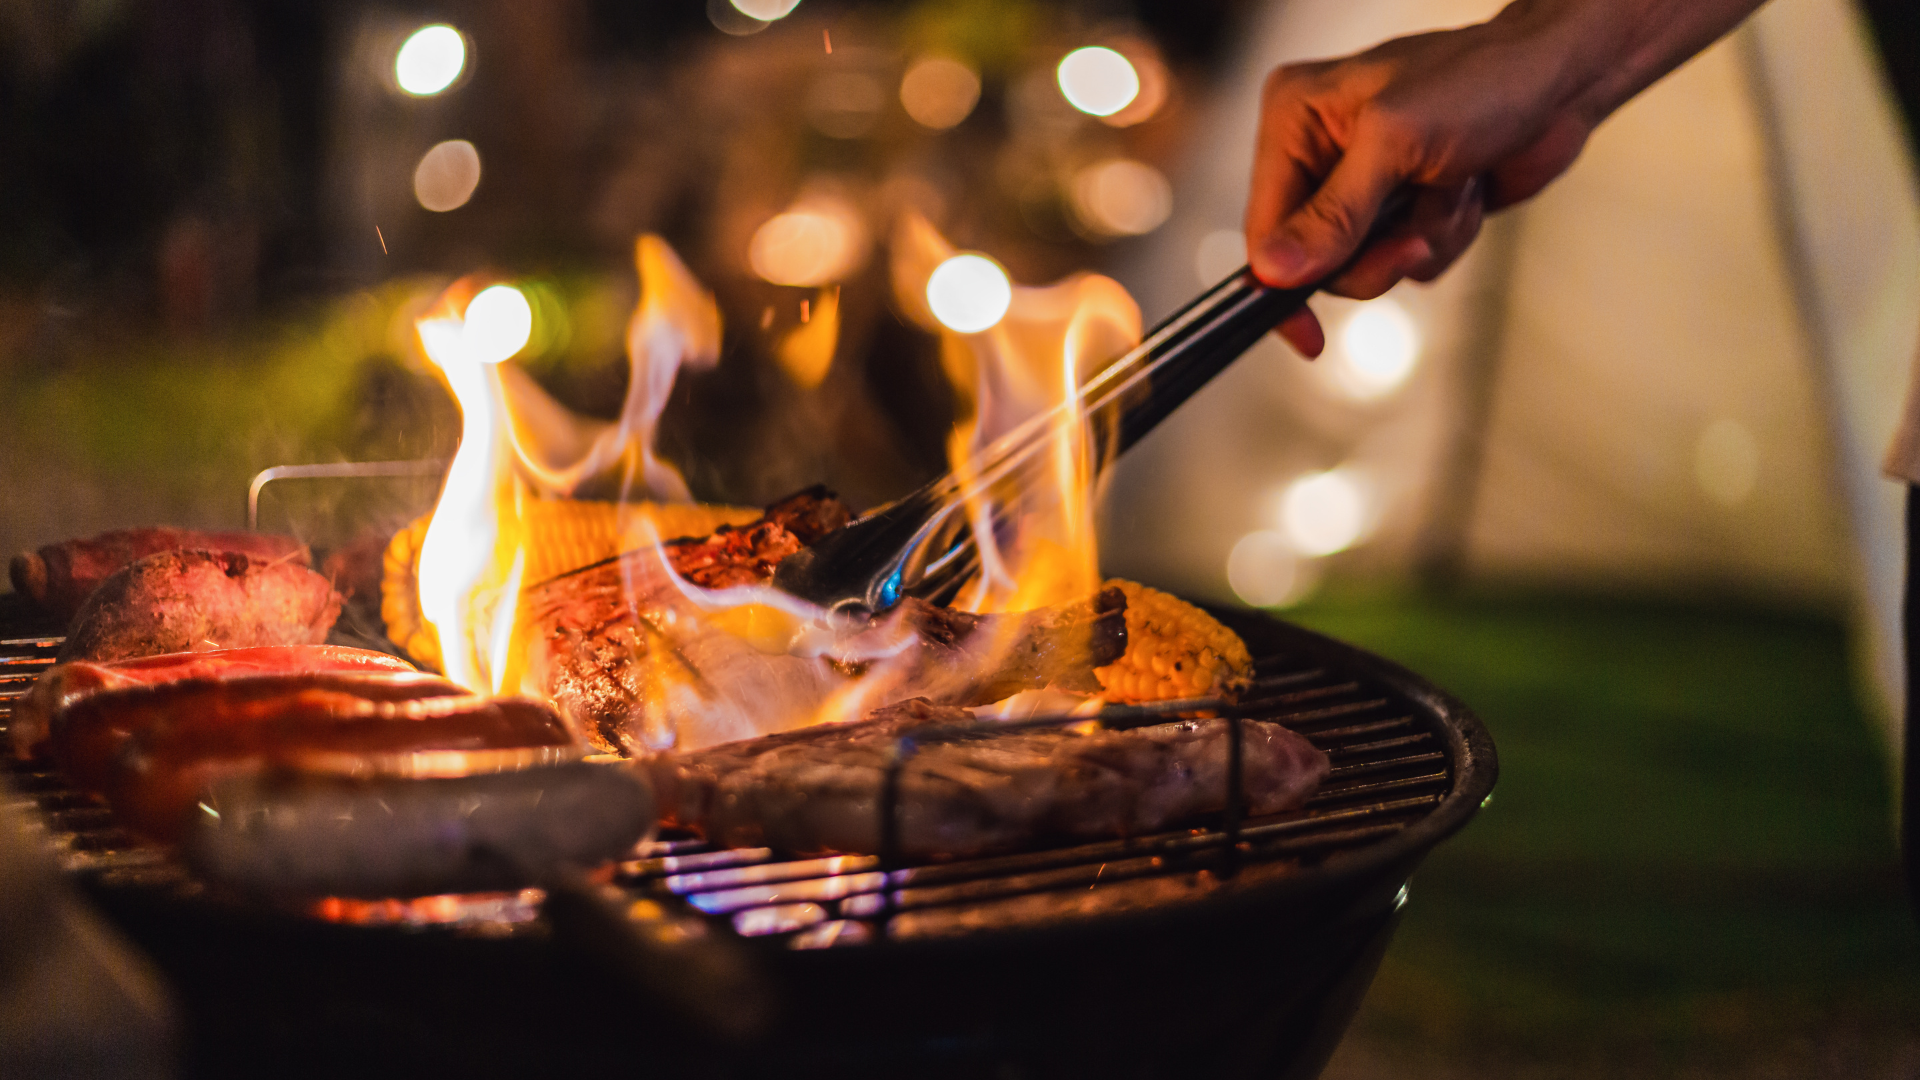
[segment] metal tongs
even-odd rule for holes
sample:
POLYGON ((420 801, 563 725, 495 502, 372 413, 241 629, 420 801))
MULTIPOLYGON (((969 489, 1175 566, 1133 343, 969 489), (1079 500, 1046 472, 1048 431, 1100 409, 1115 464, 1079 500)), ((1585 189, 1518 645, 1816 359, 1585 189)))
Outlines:
MULTIPOLYGON (((867 514, 778 564, 775 586, 839 615, 860 616, 885 612, 906 597, 917 596, 937 602, 952 597, 980 565, 965 507, 970 496, 1004 485, 1020 487, 1032 471, 1046 467, 1048 450, 1074 420, 1069 410, 1077 409, 1093 434, 1093 461, 1103 462, 1128 449, 1338 274, 1313 285, 1280 290, 1263 285, 1245 266, 1156 325, 1139 344, 1086 382, 1076 398, 1036 417, 982 449, 969 464, 867 514)), ((1409 198, 1404 188, 1390 197, 1359 250, 1363 251, 1401 221, 1409 198)))

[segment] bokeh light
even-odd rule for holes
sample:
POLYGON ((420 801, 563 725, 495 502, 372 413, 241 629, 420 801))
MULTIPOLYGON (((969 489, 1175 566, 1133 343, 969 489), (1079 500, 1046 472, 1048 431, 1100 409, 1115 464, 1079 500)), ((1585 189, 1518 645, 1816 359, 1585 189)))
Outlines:
POLYGON ((1729 508, 1737 507, 1751 496, 1757 485, 1760 458, 1758 442, 1745 425, 1731 418, 1721 418, 1707 425, 1696 441, 1694 457, 1694 476, 1701 490, 1716 503, 1729 508))
POLYGON ((463 206, 470 200, 480 181, 481 163, 477 150, 470 141, 451 140, 434 145, 421 159, 414 172, 414 191, 418 202, 425 209, 436 212, 447 212, 463 206))
POLYGON ((1244 233, 1236 229, 1218 229, 1208 232, 1195 248, 1194 265, 1197 277, 1203 286, 1215 285, 1247 264, 1244 233))
POLYGON ((1309 573, 1286 536, 1273 530, 1256 530, 1245 535, 1236 542, 1227 559, 1226 570, 1229 585, 1242 602, 1255 607, 1270 607, 1291 604, 1302 598, 1310 584, 1309 573))
POLYGON ((756 230, 749 244, 748 261, 755 274, 772 284, 812 287, 840 280, 860 265, 868 245, 864 225, 852 207, 840 202, 818 201, 775 215, 756 230))
POLYGON ((1367 522, 1366 494, 1356 478, 1345 469, 1305 474, 1289 484, 1282 497, 1280 511, 1281 525, 1286 538, 1299 553, 1312 556, 1329 555, 1349 548, 1363 536, 1367 522))
POLYGON ((1094 232, 1109 236, 1134 236, 1151 232, 1167 220, 1173 209, 1171 186, 1165 176, 1151 166, 1131 159, 1113 158, 1087 166, 1075 175, 1071 188, 1071 203, 1077 218, 1094 232))
POLYGON ((1419 332, 1411 316, 1391 298, 1383 297, 1357 306, 1340 327, 1336 337, 1335 378, 1351 396, 1364 400, 1383 396, 1402 386, 1415 368, 1419 352, 1419 332))
POLYGON ((397 84, 406 93, 422 97, 438 94, 453 84, 464 70, 466 58, 466 43, 459 31, 448 24, 434 24, 420 28, 407 38, 396 55, 394 72, 397 84))
POLYGON ((930 56, 918 60, 911 65, 902 79, 900 99, 909 116, 923 126, 938 130, 950 128, 964 121, 974 110, 981 92, 981 80, 975 70, 959 60, 942 56, 930 56))
POLYGON ((467 359, 482 363, 497 363, 505 361, 523 349, 532 337, 533 315, 530 303, 520 290, 510 285, 495 285, 482 290, 469 303, 463 316, 462 349, 467 359))
POLYGON ((1134 101, 1141 88, 1139 76, 1131 62, 1116 50, 1100 46, 1091 46, 1074 50, 1061 61, 1056 71, 1057 81, 1062 94, 1076 109, 1094 116, 1103 117, 1115 114, 1134 101))
POLYGON ((771 22, 785 17, 797 7, 800 0, 731 0, 732 6, 741 13, 763 22, 771 22))
POLYGON ((997 325, 1009 309, 1012 298, 1011 282, 1005 271, 992 259, 976 254, 960 254, 949 258, 938 266, 928 280, 926 295, 933 314, 943 325, 959 333, 980 333, 997 325))

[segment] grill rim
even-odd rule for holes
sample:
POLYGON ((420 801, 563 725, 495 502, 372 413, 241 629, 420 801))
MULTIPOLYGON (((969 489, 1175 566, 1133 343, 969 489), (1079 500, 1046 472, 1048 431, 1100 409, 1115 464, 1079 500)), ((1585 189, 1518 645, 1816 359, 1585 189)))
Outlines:
MULTIPOLYGON (((1247 882, 1138 909, 1083 913, 1072 918, 1032 924, 1017 923, 966 932, 895 939, 883 933, 874 943, 855 949, 790 950, 778 938, 743 937, 742 943, 756 952, 779 953, 784 963, 806 963, 813 954, 864 953, 875 947, 901 953, 957 946, 976 948, 985 941, 1057 940, 1082 933, 1097 934, 1204 918, 1238 907, 1281 908, 1321 900, 1337 904, 1389 876, 1403 882, 1430 850, 1464 826, 1477 811, 1497 781, 1498 765, 1492 738, 1467 705, 1410 670, 1369 651, 1301 627, 1270 612, 1198 604, 1242 635, 1258 653, 1283 655, 1303 663, 1322 666, 1337 677, 1361 678, 1403 699, 1420 718, 1419 726, 1436 737, 1452 776, 1439 801, 1389 835, 1333 852, 1325 859, 1258 882, 1247 882)), ((422 927, 358 925, 349 929, 363 935, 420 935, 422 927)), ((288 913, 272 913, 276 917, 311 928, 311 920, 288 913)), ((76 877, 94 877, 97 871, 78 870, 76 877)), ((702 913, 701 919, 725 919, 702 913)))

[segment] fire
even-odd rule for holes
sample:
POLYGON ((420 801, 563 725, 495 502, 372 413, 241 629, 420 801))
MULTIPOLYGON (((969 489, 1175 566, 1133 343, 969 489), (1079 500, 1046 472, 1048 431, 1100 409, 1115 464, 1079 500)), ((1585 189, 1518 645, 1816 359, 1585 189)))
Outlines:
MULTIPOLYGON (((722 331, 717 305, 662 240, 642 236, 635 252, 643 293, 628 332, 631 379, 621 414, 613 423, 578 417, 554 400, 510 360, 529 340, 531 311, 511 287, 456 282, 417 325, 422 346, 444 375, 462 413, 462 439, 416 561, 420 612, 439 640, 445 674, 479 693, 543 693, 531 665, 543 665, 547 641, 526 634, 520 594, 552 565, 529 546, 545 502, 612 485, 618 492, 621 588, 634 608, 634 714, 626 719, 633 749, 700 746, 828 720, 855 719, 891 699, 912 669, 916 635, 902 618, 848 625, 765 583, 706 589, 681 578, 661 540, 685 533, 656 526, 647 508, 690 500, 683 476, 652 450, 654 432, 679 370, 716 363, 722 331)), ((893 246, 893 279, 903 307, 942 336, 942 362, 964 406, 949 445, 955 468, 965 478, 983 450, 1010 436, 1040 434, 1028 469, 969 491, 964 510, 980 550, 980 569, 954 606, 979 613, 1015 612, 1083 601, 1101 585, 1093 516, 1101 461, 1077 396, 1084 379, 1139 340, 1140 312, 1122 287, 1106 277, 1083 273, 1046 287, 1014 286, 992 260, 975 256, 962 273, 991 293, 964 297, 972 331, 945 329, 929 296, 929 280, 956 252, 926 221, 904 219, 893 246)), ((801 386, 819 381, 838 338, 839 293, 824 285, 778 357, 801 386)), ((1008 707, 1030 712, 1039 699, 1008 707)))
POLYGON ((903 217, 894 239, 892 277, 898 302, 922 324, 941 333, 943 365, 962 405, 962 420, 949 438, 949 457, 958 476, 967 477, 979 452, 1030 422, 1048 425, 1044 467, 972 493, 967 509, 981 556, 981 572, 954 604, 978 612, 1020 611, 1073 600, 1095 592, 1100 582, 1094 513, 1101 464, 1077 396, 1083 381, 1140 340, 1140 310, 1125 289, 1110 278, 1084 272, 1043 288, 1013 285, 1002 316, 976 332, 951 327, 928 290, 937 273, 957 262, 954 248, 923 217, 903 217))
POLYGON ((659 539, 645 498, 671 504, 691 502, 680 471, 653 451, 654 433, 680 368, 713 366, 721 349, 719 308, 662 239, 643 235, 635 247, 642 294, 627 335, 631 375, 621 417, 614 423, 578 416, 553 399, 523 370, 506 362, 530 340, 533 316, 523 296, 506 284, 477 290, 478 282, 467 278, 449 287, 415 326, 425 353, 442 373, 462 412, 461 440, 421 547, 418 593, 421 614, 439 638, 442 669, 449 678, 478 692, 507 693, 525 690, 518 629, 519 595, 527 563, 528 505, 538 499, 571 496, 584 485, 613 479, 627 513, 620 534, 639 545, 659 539))

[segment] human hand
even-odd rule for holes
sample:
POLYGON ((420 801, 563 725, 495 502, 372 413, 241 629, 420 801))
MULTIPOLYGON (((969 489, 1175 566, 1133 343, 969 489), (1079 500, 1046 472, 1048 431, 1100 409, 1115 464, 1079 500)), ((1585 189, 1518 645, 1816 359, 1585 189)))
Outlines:
MULTIPOLYGON (((1594 83, 1590 57, 1607 55, 1606 41, 1578 41, 1555 26, 1505 14, 1487 24, 1393 40, 1351 58, 1279 68, 1267 79, 1246 225, 1251 267, 1263 281, 1282 288, 1307 284, 1335 273, 1330 292, 1363 300, 1378 296, 1404 277, 1429 282, 1455 261, 1479 232, 1483 214, 1530 197, 1569 167, 1608 108, 1585 93, 1594 83), (1363 251, 1357 251, 1387 197, 1400 186, 1413 189, 1406 219, 1363 251)), ((1281 335, 1310 357, 1324 349, 1324 335, 1313 314, 1305 309, 1278 328, 1281 335)))

